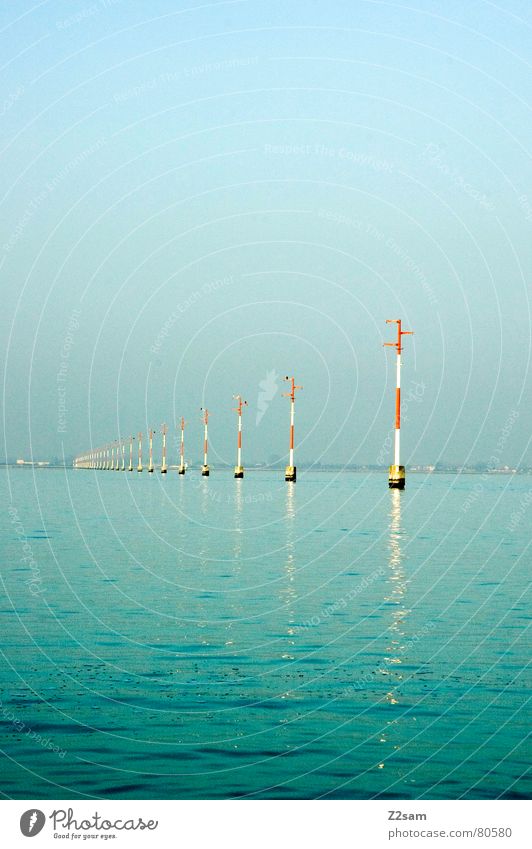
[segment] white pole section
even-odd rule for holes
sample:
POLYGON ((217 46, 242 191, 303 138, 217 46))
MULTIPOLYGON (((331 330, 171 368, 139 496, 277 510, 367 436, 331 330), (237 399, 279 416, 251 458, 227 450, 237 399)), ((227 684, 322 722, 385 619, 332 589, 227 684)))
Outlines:
POLYGON ((400 419, 401 397, 401 355, 398 351, 397 356, 396 388, 396 411, 395 434, 395 440, 394 463, 396 466, 400 466, 400 419))

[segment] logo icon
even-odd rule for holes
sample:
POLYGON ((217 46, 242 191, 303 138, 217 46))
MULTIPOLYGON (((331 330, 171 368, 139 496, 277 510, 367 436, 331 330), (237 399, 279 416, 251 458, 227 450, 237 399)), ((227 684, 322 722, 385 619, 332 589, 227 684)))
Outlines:
POLYGON ((45 824, 46 820, 45 814, 41 811, 37 809, 29 809, 20 817, 20 828, 23 835, 27 837, 32 837, 40 833, 45 824))
POLYGON ((259 425, 270 404, 278 390, 278 383, 277 383, 279 375, 274 370, 270 370, 259 384, 259 390, 257 402, 256 427, 259 425))

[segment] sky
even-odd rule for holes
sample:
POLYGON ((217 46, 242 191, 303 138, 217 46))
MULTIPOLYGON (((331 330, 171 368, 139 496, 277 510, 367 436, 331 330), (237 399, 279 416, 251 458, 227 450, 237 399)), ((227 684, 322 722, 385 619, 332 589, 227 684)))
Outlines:
POLYGON ((494 465, 532 465, 531 428, 532 409, 530 295, 532 252, 532 6, 528 0, 400 0, 396 2, 275 0, 125 2, 121 0, 21 1, 0 6, 1 94, 0 338, 3 354, 3 453, 8 459, 66 457, 168 422, 171 461, 176 462, 176 421, 185 416, 188 461, 199 461, 202 443, 201 406, 210 409, 211 464, 236 461, 235 393, 244 396, 244 465, 287 457, 289 406, 283 377, 293 375, 302 387, 296 402, 296 461, 388 465, 394 417, 395 362, 387 319, 400 318, 414 336, 404 338, 402 461, 409 464, 490 462, 494 465))

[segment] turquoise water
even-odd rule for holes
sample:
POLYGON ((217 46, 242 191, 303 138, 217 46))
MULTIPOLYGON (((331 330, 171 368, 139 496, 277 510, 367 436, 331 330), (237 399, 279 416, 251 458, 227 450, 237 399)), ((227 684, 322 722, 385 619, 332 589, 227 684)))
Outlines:
POLYGON ((2 514, 2 702, 0 710, 3 796, 18 798, 460 798, 520 798, 530 795, 530 609, 529 605, 531 477, 409 475, 405 492, 388 491, 385 475, 301 473, 297 485, 285 484, 280 473, 249 473, 243 482, 216 470, 208 480, 191 471, 184 477, 98 471, 8 469, 0 472, 5 508, 2 514))

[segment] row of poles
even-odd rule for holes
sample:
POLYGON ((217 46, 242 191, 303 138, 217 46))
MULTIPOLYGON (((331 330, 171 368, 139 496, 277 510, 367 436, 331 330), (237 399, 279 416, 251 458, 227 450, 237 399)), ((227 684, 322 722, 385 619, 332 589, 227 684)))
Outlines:
MULTIPOLYGON (((127 469, 131 473, 134 469, 133 460, 135 436, 131 436, 126 440, 118 440, 78 456, 74 460, 74 468, 83 468, 126 471, 126 445, 129 444, 129 461, 127 469)), ((395 437, 394 446, 394 462, 389 468, 389 488, 405 489, 405 467, 400 464, 401 361, 402 337, 414 332, 403 330, 400 318, 386 321, 397 324, 397 341, 383 343, 396 349, 395 437)), ((294 459, 295 415, 295 393, 304 387, 295 384, 295 378, 287 376, 283 379, 289 383, 290 390, 282 395, 290 398, 290 423, 289 462, 285 469, 285 481, 296 482, 297 471, 294 459)), ((248 403, 239 395, 234 395, 237 405, 234 410, 237 414, 237 460, 234 469, 234 477, 241 480, 244 476, 244 467, 242 463, 242 410, 248 403)), ((209 476, 211 471, 208 462, 208 434, 209 412, 208 408, 201 408, 204 435, 202 476, 209 476)), ((184 451, 185 441, 185 421, 182 416, 178 428, 180 432, 180 460, 177 473, 185 475, 187 467, 184 451)), ((160 472, 165 475, 168 471, 167 456, 167 425, 163 424, 161 429, 162 439, 162 454, 160 472)), ((154 473, 153 446, 154 429, 149 429, 148 434, 148 473, 154 473)), ((142 451, 143 433, 137 433, 137 472, 144 472, 142 451)))
MULTIPOLYGON (((124 471, 133 471, 133 445, 136 438, 132 435, 125 440, 119 440, 92 450, 75 458, 73 467, 124 471), (126 468, 126 448, 129 444, 129 462, 126 468)), ((285 481, 296 481, 297 472, 294 459, 295 392, 303 387, 295 384, 295 378, 286 376, 284 379, 290 383, 290 391, 282 394, 290 399, 290 439, 289 464, 285 470, 285 481)), ((241 480, 244 476, 244 467, 242 463, 242 411, 249 403, 239 394, 232 397, 238 402, 234 410, 237 414, 237 460, 234 470, 234 477, 241 480)), ((202 476, 210 476, 210 467, 208 461, 208 436, 209 412, 208 408, 201 408, 204 431, 202 476)), ((187 467, 184 450, 185 440, 185 421, 182 416, 178 427, 180 431, 180 460, 177 473, 185 475, 187 467)), ((161 426, 162 442, 162 452, 160 472, 166 475, 168 471, 167 454, 167 424, 161 426)), ((148 430, 148 473, 154 473, 153 439, 155 432, 152 428, 148 430)), ((144 470, 142 449, 143 443, 143 432, 138 432, 137 437, 137 473, 144 470)))

